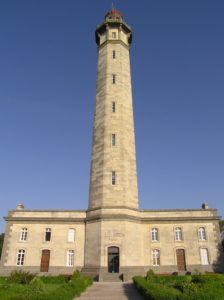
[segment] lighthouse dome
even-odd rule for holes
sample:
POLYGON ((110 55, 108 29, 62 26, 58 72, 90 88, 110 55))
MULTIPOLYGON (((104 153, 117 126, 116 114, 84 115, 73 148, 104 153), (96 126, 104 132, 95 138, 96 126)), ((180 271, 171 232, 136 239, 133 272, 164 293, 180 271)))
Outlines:
POLYGON ((118 11, 113 8, 114 9, 112 9, 105 15, 105 19, 106 21, 111 20, 123 20, 123 15, 118 11))

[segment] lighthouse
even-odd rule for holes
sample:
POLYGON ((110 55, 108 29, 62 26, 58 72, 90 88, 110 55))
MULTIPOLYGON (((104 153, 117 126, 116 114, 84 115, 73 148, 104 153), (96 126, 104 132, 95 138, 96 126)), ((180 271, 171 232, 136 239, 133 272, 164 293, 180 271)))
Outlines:
POLYGON ((130 66, 130 47, 132 39, 132 33, 131 29, 125 22, 121 13, 113 9, 106 14, 104 22, 98 26, 95 33, 98 50, 98 61, 96 87, 96 96, 93 135, 91 168, 89 202, 89 210, 100 208, 112 208, 117 207, 138 209, 138 198, 136 168, 136 163, 135 144, 133 114, 131 77, 130 66))
POLYGON ((83 273, 93 276, 95 280, 108 281, 130 280, 135 275, 145 275, 148 270, 152 269, 157 273, 166 273, 179 272, 183 274, 197 270, 201 272, 224 272, 224 260, 220 237, 219 222, 220 218, 217 214, 217 210, 209 208, 207 203, 202 204, 202 209, 173 209, 143 210, 139 209, 138 200, 135 142, 130 64, 130 48, 132 40, 132 31, 121 13, 112 8, 105 16, 103 23, 97 27, 95 33, 98 55, 95 106, 92 145, 90 179, 88 208, 84 210, 31 210, 20 204, 14 209, 9 210, 5 218, 6 228, 4 243, 0 265, 0 276, 8 276, 11 271, 20 269, 46 275, 71 274, 77 269, 83 273))

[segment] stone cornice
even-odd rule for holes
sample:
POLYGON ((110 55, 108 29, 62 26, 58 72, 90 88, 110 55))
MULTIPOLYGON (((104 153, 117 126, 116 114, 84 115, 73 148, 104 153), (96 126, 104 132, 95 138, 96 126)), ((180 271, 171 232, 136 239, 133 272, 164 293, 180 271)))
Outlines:
POLYGON ((98 50, 99 50, 105 46, 105 45, 110 44, 120 44, 124 46, 125 48, 130 49, 130 47, 121 40, 106 40, 106 41, 102 43, 102 44, 98 46, 98 50))
POLYGON ((74 223, 97 222, 103 220, 131 220, 139 223, 166 222, 187 222, 214 221, 220 220, 220 218, 217 214, 217 209, 195 209, 157 210, 141 210, 134 208, 126 206, 106 206, 92 209, 86 211, 84 210, 9 210, 9 215, 3 218, 7 221, 19 222, 23 222, 60 223, 74 223), (73 216, 69 214, 62 216, 51 215, 47 216, 45 215, 41 216, 41 214, 46 212, 51 212, 55 213, 57 212, 64 213, 62 212, 75 213, 85 213, 80 215, 73 215, 73 216), (190 212, 211 212, 211 215, 191 215, 190 212), (154 214, 150 217, 150 212, 154 213, 159 212, 165 212, 169 213, 173 212, 173 215, 164 215, 158 214, 158 217, 154 214), (189 213, 189 215, 175 215, 175 212, 189 213), (32 217, 29 213, 26 217, 26 212, 38 213, 37 215, 33 214, 32 217), (130 212, 137 212, 134 215, 130 212), (116 208, 120 211, 115 212, 116 208))
POLYGON ((185 217, 182 216, 178 217, 144 217, 140 217, 122 214, 115 214, 117 215, 111 214, 102 214, 100 215, 88 217, 86 218, 86 222, 98 221, 105 220, 130 220, 142 223, 146 223, 165 222, 173 221, 180 222, 190 222, 209 221, 220 220, 220 216, 205 216, 191 217, 193 216, 185 217))
POLYGON ((24 216, 22 217, 5 217, 3 218, 7 221, 20 222, 42 222, 50 223, 48 222, 57 223, 84 223, 86 219, 87 218, 72 218, 48 217, 28 217, 24 216))
POLYGON ((127 206, 100 206, 102 207, 98 207, 90 209, 89 209, 85 212, 88 212, 86 213, 98 210, 109 209, 126 209, 135 211, 139 211, 139 209, 137 208, 135 208, 127 206))
POLYGON ((28 209, 16 210, 18 209, 11 209, 13 210, 9 210, 9 212, 86 212, 86 210, 42 210, 36 209, 32 210, 28 209))

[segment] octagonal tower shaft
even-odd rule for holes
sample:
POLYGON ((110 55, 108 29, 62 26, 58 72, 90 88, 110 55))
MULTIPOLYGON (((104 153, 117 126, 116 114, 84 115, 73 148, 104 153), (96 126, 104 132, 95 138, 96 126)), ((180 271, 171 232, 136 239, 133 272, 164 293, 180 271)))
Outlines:
POLYGON ((98 45, 98 62, 95 109, 93 135, 92 152, 90 182, 89 201, 89 210, 104 207, 126 207, 138 209, 138 199, 135 145, 131 84, 130 63, 129 50, 132 34, 131 29, 123 20, 122 15, 112 12, 106 15, 104 23, 97 27, 96 34, 96 41, 98 45))

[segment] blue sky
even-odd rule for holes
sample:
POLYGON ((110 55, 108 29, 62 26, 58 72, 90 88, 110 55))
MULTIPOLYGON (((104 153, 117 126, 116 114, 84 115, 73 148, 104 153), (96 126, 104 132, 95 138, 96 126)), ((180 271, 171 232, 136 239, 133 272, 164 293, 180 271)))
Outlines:
MULTIPOLYGON (((0 5, 0 149, 0 232, 4 231, 4 222, 2 217, 7 215, 7 210, 15 208, 21 201, 27 209, 87 209, 89 176, 97 58, 97 52, 94 36, 95 27, 102 22, 105 14, 111 7, 111 1, 103 0, 92 1, 50 0, 1 0, 0 5)), ((224 203, 224 57, 224 41, 223 37, 224 19, 224 1, 193 0, 183 1, 119 0, 114 2, 117 9, 124 14, 126 22, 133 28, 133 43, 131 47, 131 59, 139 193, 140 209, 200 208, 202 202, 208 202, 210 207, 218 209, 219 215, 223 215, 224 203)))

